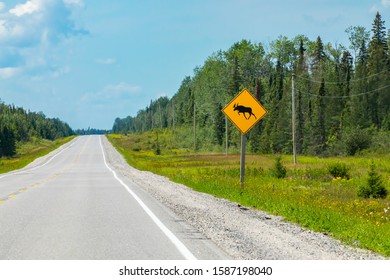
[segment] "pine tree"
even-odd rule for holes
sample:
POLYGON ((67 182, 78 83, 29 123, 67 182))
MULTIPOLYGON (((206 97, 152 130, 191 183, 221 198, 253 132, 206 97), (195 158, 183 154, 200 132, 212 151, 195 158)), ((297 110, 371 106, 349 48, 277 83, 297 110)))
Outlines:
POLYGON ((324 101, 325 93, 325 81, 326 80, 322 79, 321 85, 317 96, 314 101, 313 115, 312 128, 312 144, 313 152, 318 155, 323 153, 325 149, 326 132, 325 127, 325 99, 324 101))
POLYGON ((378 174, 373 163, 371 163, 370 170, 368 174, 367 183, 367 184, 360 186, 357 193, 358 196, 364 198, 381 198, 383 199, 387 197, 388 193, 388 192, 383 182, 383 180, 380 174, 378 174))
POLYGON ((240 89, 241 83, 241 79, 239 62, 236 54, 234 57, 232 68, 232 73, 231 78, 229 81, 229 92, 231 96, 234 96, 238 94, 240 89))
POLYGON ((376 91, 370 95, 369 94, 367 108, 369 120, 378 128, 382 127, 383 122, 387 122, 388 115, 390 107, 390 98, 387 90, 380 90, 385 86, 388 79, 389 78, 388 51, 385 22, 383 21, 381 16, 378 11, 374 20, 372 30, 373 35, 369 44, 368 51, 368 70, 370 78, 369 81, 370 90, 376 91))
MULTIPOLYGON (((262 131, 263 123, 262 121, 258 123, 257 123, 255 127, 251 130, 250 135, 250 143, 251 151, 255 153, 259 152, 260 148, 260 142, 262 131)), ((262 83, 262 82, 258 77, 255 81, 255 87, 254 94, 258 101, 263 104, 264 102, 262 94, 264 94, 264 89, 262 83)))
POLYGON ((222 111, 223 107, 221 103, 220 105, 219 103, 218 108, 216 115, 216 118, 214 124, 214 128, 215 138, 218 145, 222 145, 223 143, 224 138, 225 134, 225 117, 222 111))
POLYGON ((305 54, 306 48, 305 50, 303 40, 304 39, 300 38, 299 45, 298 60, 298 64, 297 71, 299 74, 305 71, 306 69, 305 58, 305 54))
POLYGON ((362 65, 367 63, 368 58, 368 54, 367 50, 366 41, 362 39, 361 44, 359 48, 359 51, 357 59, 358 63, 362 64, 362 65))
POLYGON ((354 78, 356 81, 351 86, 351 97, 348 101, 350 105, 349 106, 349 111, 347 112, 346 119, 347 126, 352 127, 358 127, 365 128, 370 126, 367 108, 368 108, 368 95, 361 95, 361 93, 370 92, 367 79, 368 73, 367 65, 368 55, 366 41, 362 39, 355 65, 354 78))
POLYGON ((305 135, 304 131, 305 127, 305 118, 304 114, 305 108, 304 104, 305 102, 305 98, 301 92, 309 92, 309 83, 310 78, 308 73, 308 69, 305 57, 305 53, 306 49, 304 44, 302 36, 299 40, 298 63, 296 73, 296 89, 297 87, 296 94, 296 139, 296 143, 297 153, 302 153, 303 151, 304 141, 305 135))
POLYGON ((322 65, 326 58, 326 55, 324 50, 324 46, 322 40, 320 36, 317 37, 316 45, 313 56, 312 67, 313 72, 321 72, 322 70, 322 65))
POLYGON ((0 146, 1 144, 0 152, 0 156, 3 156, 10 157, 16 154, 16 142, 15 135, 12 129, 8 128, 8 126, 5 126, 1 129, 0 134, 0 146))
POLYGON ((339 103, 340 107, 340 114, 339 125, 338 129, 341 130, 343 129, 345 120, 344 119, 346 114, 350 114, 350 102, 346 102, 350 96, 351 92, 351 83, 353 67, 353 60, 352 56, 349 51, 344 51, 340 66, 340 82, 341 80, 340 89, 340 94, 346 98, 341 99, 339 103))
POLYGON ((378 11, 373 22, 372 31, 373 35, 369 46, 375 49, 380 48, 382 52, 385 53, 387 52, 387 45, 386 32, 385 21, 383 21, 381 16, 378 11))
MULTIPOLYGON (((283 66, 281 62, 277 61, 272 85, 270 94, 271 98, 270 110, 272 113, 267 118, 267 123, 265 123, 263 137, 269 138, 268 140, 270 149, 272 153, 281 153, 285 151, 290 148, 290 145, 285 145, 290 142, 291 136, 291 116, 289 112, 291 107, 290 98, 287 99, 285 96, 286 92, 285 89, 285 85, 286 81, 283 66)), ((287 84, 291 85, 291 81, 287 84)))

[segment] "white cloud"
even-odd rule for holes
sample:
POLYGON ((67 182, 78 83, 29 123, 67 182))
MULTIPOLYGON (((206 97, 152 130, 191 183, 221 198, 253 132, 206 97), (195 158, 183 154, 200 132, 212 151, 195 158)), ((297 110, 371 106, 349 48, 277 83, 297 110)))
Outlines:
MULTIPOLYGON (((18 66, 24 71, 18 71, 18 73, 25 73, 25 70, 34 72, 34 75, 38 75, 37 71, 47 73, 51 72, 53 67, 47 59, 50 55, 52 47, 73 37, 89 33, 81 28, 77 28, 75 21, 71 17, 73 11, 83 5, 83 1, 79 0, 25 0, 24 3, 18 4, 12 7, 6 8, 4 3, 0 1, 0 44, 3 50, 12 50, 13 57, 18 59, 18 66), (45 61, 44 65, 41 61, 45 61)), ((1 77, 12 77, 7 67, 13 67, 13 65, 7 65, 5 59, 0 67, 7 70, 2 70, 1 77)), ((61 71, 56 73, 63 73, 61 71)))
POLYGON ((71 5, 80 6, 80 7, 84 6, 83 0, 63 0, 66 5, 71 5))
MULTIPOLYGON (((87 31, 77 28, 75 22, 71 19, 72 7, 67 5, 61 0, 31 0, 22 4, 18 4, 7 13, 0 13, 0 42, 4 44, 11 45, 15 47, 33 47, 40 44, 44 38, 44 43, 48 42, 56 43, 63 39, 77 35, 84 35, 88 33, 87 31)), ((82 3, 80 0, 76 3, 82 3)))
POLYGON ((390 7, 390 0, 381 0, 381 3, 384 7, 388 8, 386 7, 390 7))
POLYGON ((112 104, 124 102, 129 100, 129 96, 135 96, 141 92, 142 88, 136 85, 132 85, 125 82, 121 82, 117 84, 111 84, 106 86, 97 92, 89 92, 84 94, 80 99, 81 103, 102 104, 100 105, 107 104, 112 104))
POLYGON ((10 13, 15 15, 19 17, 27 14, 31 14, 39 11, 42 7, 41 5, 43 4, 42 1, 38 0, 30 0, 32 1, 27 1, 27 2, 23 4, 19 4, 9 11, 10 13))
POLYGON ((16 38, 24 34, 24 30, 23 26, 19 24, 15 24, 10 26, 8 22, 6 20, 0 19, 0 40, 2 39, 6 41, 8 40, 9 42, 11 39, 12 38, 16 38))
POLYGON ((21 70, 18 68, 11 67, 7 67, 5 68, 0 68, 0 78, 3 79, 8 79, 16 75, 21 70))

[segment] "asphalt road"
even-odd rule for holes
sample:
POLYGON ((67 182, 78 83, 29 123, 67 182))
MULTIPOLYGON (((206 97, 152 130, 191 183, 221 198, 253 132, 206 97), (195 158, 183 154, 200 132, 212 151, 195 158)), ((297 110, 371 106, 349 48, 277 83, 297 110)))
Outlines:
POLYGON ((169 210, 151 197, 141 189, 125 178, 121 178, 108 164, 101 141, 103 136, 85 136, 76 138, 64 148, 56 151, 36 166, 6 174, 0 174, 0 259, 22 260, 57 259, 65 260, 96 259, 132 260, 189 259, 225 259, 230 258, 214 244, 176 216, 169 210))

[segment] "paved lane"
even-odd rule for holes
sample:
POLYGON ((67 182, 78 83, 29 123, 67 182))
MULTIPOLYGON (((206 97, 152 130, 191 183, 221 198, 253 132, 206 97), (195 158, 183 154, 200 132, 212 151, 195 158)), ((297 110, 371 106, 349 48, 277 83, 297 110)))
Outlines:
POLYGON ((175 259, 215 259, 228 257, 213 244, 175 216, 163 206, 155 201, 135 185, 118 176, 115 171, 107 165, 100 136, 87 136, 78 138, 39 166, 34 168, 8 174, 0 175, 0 259, 175 259))

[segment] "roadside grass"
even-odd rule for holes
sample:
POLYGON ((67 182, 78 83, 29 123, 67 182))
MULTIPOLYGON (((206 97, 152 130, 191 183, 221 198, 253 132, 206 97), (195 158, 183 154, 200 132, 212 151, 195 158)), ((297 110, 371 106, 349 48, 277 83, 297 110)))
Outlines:
POLYGON ((294 166, 292 156, 281 156, 282 163, 287 169, 287 177, 279 179, 272 176, 272 171, 275 161, 276 155, 246 155, 246 174, 244 187, 240 187, 239 176, 240 156, 236 154, 226 156, 221 154, 194 154, 188 149, 176 149, 168 144, 170 135, 165 141, 162 133, 159 137, 161 154, 157 155, 154 150, 155 146, 155 134, 149 133, 124 136, 120 135, 109 135, 108 138, 118 150, 126 159, 130 165, 142 170, 147 170, 167 177, 176 182, 184 184, 198 191, 207 193, 233 201, 244 206, 263 210, 309 229, 327 234, 350 245, 375 251, 385 256, 390 257, 390 197, 383 199, 363 199, 357 197, 357 191, 360 185, 365 184, 371 163, 375 165, 376 169, 382 176, 386 188, 390 191, 390 154, 365 156, 322 158, 299 156, 298 165, 294 166), (334 178, 329 174, 328 166, 337 163, 345 164, 349 169, 349 179, 338 177, 334 178))
POLYGON ((0 174, 23 168, 36 159, 45 155, 56 149, 62 145, 70 141, 76 137, 71 136, 69 137, 63 138, 52 141, 43 139, 38 139, 36 138, 29 142, 25 143, 18 144, 17 149, 17 155, 13 157, 9 158, 4 157, 0 158, 0 174))

